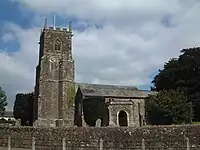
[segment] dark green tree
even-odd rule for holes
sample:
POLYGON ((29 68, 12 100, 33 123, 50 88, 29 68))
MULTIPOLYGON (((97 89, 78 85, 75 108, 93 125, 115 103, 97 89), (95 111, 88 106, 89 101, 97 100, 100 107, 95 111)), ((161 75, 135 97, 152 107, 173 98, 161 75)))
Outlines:
POLYGON ((21 125, 24 126, 32 126, 33 120, 33 110, 34 94, 32 93, 23 94, 25 93, 19 93, 16 95, 16 99, 15 101, 13 110, 14 118, 17 119, 21 119, 21 125))
POLYGON ((156 95, 150 95, 149 98, 146 103, 147 116, 148 120, 149 123, 155 125, 167 125, 176 124, 187 123, 191 123, 193 115, 192 103, 187 101, 189 100, 188 99, 184 92, 184 91, 179 89, 175 90, 169 89, 171 90, 163 90, 159 91, 156 95))
POLYGON ((2 88, 0 86, 0 115, 4 115, 5 110, 7 105, 8 105, 7 101, 7 97, 6 94, 2 88))
POLYGON ((170 59, 167 63, 165 63, 163 70, 159 70, 159 73, 155 76, 153 82, 152 80, 153 85, 152 90, 159 91, 165 89, 175 89, 179 88, 184 89, 187 95, 189 100, 193 103, 194 115, 194 121, 200 121, 200 58, 200 47, 196 48, 183 49, 181 52, 182 54, 177 58, 170 59))

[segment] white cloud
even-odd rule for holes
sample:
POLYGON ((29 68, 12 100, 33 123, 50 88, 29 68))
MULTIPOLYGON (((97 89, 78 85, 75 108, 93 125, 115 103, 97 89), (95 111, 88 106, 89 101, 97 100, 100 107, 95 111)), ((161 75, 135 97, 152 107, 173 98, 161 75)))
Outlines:
MULTIPOLYGON (((40 14, 55 12, 63 17, 72 16, 81 19, 79 23, 87 27, 88 23, 94 25, 94 23, 101 26, 101 29, 94 26, 90 26, 83 31, 74 29, 73 46, 73 52, 76 63, 76 78, 78 82, 117 84, 142 85, 149 84, 152 79, 148 76, 153 72, 159 69, 169 58, 178 56, 181 49, 187 47, 198 46, 200 41, 200 19, 198 15, 200 12, 200 5, 199 1, 193 0, 151 0, 100 0, 87 0, 83 2, 80 0, 37 0, 33 1, 27 0, 17 0, 27 7, 37 11, 37 15, 40 14), (168 26, 162 23, 163 19, 168 26)), ((18 26, 11 24, 7 30, 5 37, 12 34, 19 42, 21 46, 20 50, 12 55, 5 53, 0 53, 0 57, 3 62, 0 66, 0 69, 5 73, 1 75, 0 81, 7 85, 6 90, 8 86, 12 87, 12 91, 32 89, 34 85, 35 67, 37 63, 38 51, 37 43, 39 39, 40 28, 22 29, 18 26)))
POLYGON ((57 12, 61 14, 74 15, 81 18, 93 20, 102 20, 107 19, 108 21, 113 20, 122 20, 131 19, 135 17, 136 17, 143 20, 146 19, 151 20, 163 15, 163 13, 168 12, 172 13, 178 11, 179 7, 178 2, 180 1, 176 0, 171 0, 167 1, 163 0, 112 0, 84 0, 86 1, 78 0, 42 0, 44 1, 38 0, 33 1, 25 0, 16 0, 34 9, 36 9, 42 12, 57 12))
MULTIPOLYGON (((2 50, 0 50, 0 82, 2 87, 6 92, 8 96, 9 104, 9 109, 12 109, 12 104, 13 104, 16 93, 21 92, 28 92, 33 91, 34 87, 34 82, 35 70, 37 59, 37 55, 38 51, 37 48, 37 44, 39 37, 39 29, 35 28, 26 30, 22 29, 18 26, 13 24, 7 24, 6 28, 5 29, 6 33, 2 36, 5 38, 5 36, 9 35, 13 35, 11 40, 14 40, 19 41, 20 45, 20 50, 15 49, 15 47, 10 51, 16 51, 11 53, 7 53, 2 50)), ((7 40, 4 41, 7 42, 7 40)))

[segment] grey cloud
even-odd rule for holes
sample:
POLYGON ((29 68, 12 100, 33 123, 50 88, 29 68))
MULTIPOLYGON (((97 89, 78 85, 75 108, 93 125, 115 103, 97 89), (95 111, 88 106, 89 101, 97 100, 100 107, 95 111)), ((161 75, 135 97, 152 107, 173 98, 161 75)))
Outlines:
POLYGON ((0 54, 0 61, 1 59, 0 68, 0 86, 4 89, 8 96, 9 104, 8 109, 12 109, 13 104, 16 93, 21 92, 29 92, 34 90, 35 69, 37 61, 38 56, 37 41, 39 38, 39 27, 38 29, 32 28, 34 29, 24 30, 22 29, 18 26, 14 24, 7 24, 5 31, 5 35, 10 34, 14 35, 15 38, 13 40, 19 41, 20 46, 20 50, 15 49, 11 51, 17 51, 8 54, 8 53, 1 51, 0 54))
MULTIPOLYGON (((87 28, 83 31, 78 31, 74 28, 73 47, 73 55, 75 59, 76 67, 76 81, 81 82, 95 83, 116 84, 136 85, 137 86, 149 84, 151 81, 150 74, 160 68, 169 58, 179 56, 181 48, 191 47, 199 45, 200 37, 200 19, 198 15, 200 12, 200 3, 194 0, 189 1, 171 0, 162 0, 148 1, 149 3, 143 0, 135 3, 131 0, 126 3, 121 4, 122 1, 115 0, 113 3, 103 0, 98 0, 94 1, 88 0, 82 5, 77 1, 73 0, 48 0, 37 0, 33 1, 25 0, 17 0, 29 8, 33 8, 37 10, 41 13, 47 13, 55 11, 59 14, 66 16, 71 15, 82 19, 80 24, 87 28), (162 23, 162 19, 167 14, 172 15, 171 22, 174 25, 170 28, 162 23), (100 29, 93 26, 88 26, 88 22, 90 24, 96 23, 102 26, 100 29)), ((19 91, 29 91, 33 89, 35 76, 35 69, 38 59, 38 44, 40 29, 38 27, 27 29, 22 29, 18 26, 13 24, 9 24, 6 30, 6 34, 11 33, 20 44, 20 50, 12 55, 0 52, 0 71, 5 74, 0 74, 0 81, 10 97, 14 97, 13 94, 19 91)), ((40 19, 34 19, 34 21, 40 21, 40 19)), ((10 102, 9 107, 13 106, 10 102)), ((13 100, 8 101, 13 103, 13 100)))

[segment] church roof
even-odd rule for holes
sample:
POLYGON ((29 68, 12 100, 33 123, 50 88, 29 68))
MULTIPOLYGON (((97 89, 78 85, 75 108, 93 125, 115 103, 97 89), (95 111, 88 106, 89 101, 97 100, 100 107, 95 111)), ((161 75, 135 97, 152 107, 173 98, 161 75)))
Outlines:
POLYGON ((141 98, 146 97, 153 92, 149 91, 143 91, 138 89, 138 88, 130 86, 112 85, 93 84, 81 83, 77 83, 76 86, 79 87, 83 95, 86 96, 104 97, 113 97, 136 98, 141 98))

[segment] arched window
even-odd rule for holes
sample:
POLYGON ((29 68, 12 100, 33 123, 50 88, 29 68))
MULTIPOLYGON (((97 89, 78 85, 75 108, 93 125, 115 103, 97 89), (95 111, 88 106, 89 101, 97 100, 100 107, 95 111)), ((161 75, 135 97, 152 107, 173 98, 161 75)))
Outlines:
POLYGON ((62 48, 62 42, 58 39, 57 38, 54 42, 54 50, 56 51, 60 51, 62 48))
POLYGON ((128 116, 126 112, 124 111, 120 111, 118 115, 118 122, 119 126, 128 126, 128 116))
POLYGON ((61 49, 61 44, 59 43, 55 43, 55 49, 56 51, 60 51, 61 49))

